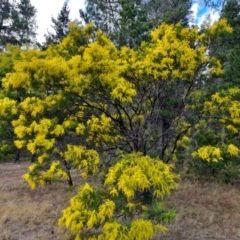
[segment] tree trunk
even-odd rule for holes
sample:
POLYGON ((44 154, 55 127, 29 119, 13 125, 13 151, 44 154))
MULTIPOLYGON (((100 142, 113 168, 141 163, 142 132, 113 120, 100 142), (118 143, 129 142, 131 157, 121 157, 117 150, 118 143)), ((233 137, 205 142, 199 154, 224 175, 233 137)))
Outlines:
POLYGON ((69 186, 73 186, 73 183, 70 171, 71 167, 69 163, 65 160, 63 160, 63 164, 68 176, 68 182, 69 186))
POLYGON ((20 161, 20 149, 17 149, 17 153, 14 161, 14 164, 19 161, 20 161))

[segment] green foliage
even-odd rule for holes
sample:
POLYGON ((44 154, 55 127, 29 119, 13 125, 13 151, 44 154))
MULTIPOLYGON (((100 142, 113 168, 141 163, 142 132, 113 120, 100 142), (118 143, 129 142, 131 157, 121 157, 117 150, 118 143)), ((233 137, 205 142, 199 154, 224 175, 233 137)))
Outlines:
POLYGON ((232 87, 239 86, 240 80, 240 74, 238 65, 240 61, 239 56, 239 51, 240 47, 239 45, 240 37, 239 39, 240 30, 239 25, 240 27, 240 15, 239 17, 240 9, 240 4, 238 0, 227 0, 224 5, 221 12, 221 18, 227 19, 233 30, 232 34, 226 34, 222 33, 215 39, 214 43, 211 47, 210 50, 214 52, 216 57, 220 60, 223 65, 224 72, 223 77, 219 80, 218 87, 219 89, 232 87))
POLYGON ((240 15, 239 17, 240 9, 240 2, 235 0, 230 0, 232 1, 227 1, 227 2, 223 9, 222 13, 222 17, 226 18, 229 22, 233 29, 233 34, 222 39, 221 46, 221 47, 225 49, 225 58, 223 58, 223 60, 225 67, 225 73, 223 78, 224 80, 224 84, 228 86, 234 87, 235 86, 239 86, 240 82, 240 73, 239 69, 240 57, 239 59, 240 47, 239 43, 240 39, 239 37, 240 31, 239 25, 240 23, 240 15))
POLYGON ((224 182, 236 182, 240 176, 239 173, 240 160, 239 155, 239 147, 240 147, 238 138, 239 134, 239 93, 239 88, 231 88, 233 89, 223 90, 211 96, 211 100, 204 103, 204 114, 203 116, 206 120, 196 125, 196 128, 192 130, 194 132, 194 136, 192 137, 194 144, 198 146, 196 151, 192 152, 193 159, 190 163, 189 172, 195 177, 204 179, 208 178, 212 179, 214 178, 224 182))
MULTIPOLYGON (((6 141, 5 140, 1 140, 0 147, 0 162, 6 162, 4 161, 8 162, 12 152, 13 152, 13 145, 11 142, 10 144, 6 141)), ((2 132, 1 130, 0 128, 0 132, 2 132)))

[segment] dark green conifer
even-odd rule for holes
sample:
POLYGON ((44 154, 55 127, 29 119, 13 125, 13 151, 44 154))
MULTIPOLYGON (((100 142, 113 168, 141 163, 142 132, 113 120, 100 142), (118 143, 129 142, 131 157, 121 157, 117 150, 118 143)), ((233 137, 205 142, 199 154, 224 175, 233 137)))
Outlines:
POLYGON ((52 23, 51 27, 52 27, 54 31, 53 33, 48 31, 47 34, 43 35, 45 36, 45 41, 43 45, 43 48, 45 48, 51 44, 56 44, 60 42, 68 33, 69 31, 69 27, 68 25, 70 21, 71 21, 69 16, 70 12, 70 10, 67 1, 65 1, 56 19, 52 17, 52 23))
POLYGON ((36 42, 36 31, 37 27, 35 18, 37 13, 36 8, 32 5, 30 0, 21 0, 17 2, 8 0, 0 0, 0 50, 4 50, 7 44, 11 44, 21 46, 30 46, 36 42))
POLYGON ((13 19, 12 26, 12 33, 15 38, 16 43, 21 46, 26 44, 28 45, 32 43, 36 42, 36 31, 37 27, 36 22, 36 15, 37 11, 35 7, 31 4, 30 0, 20 0, 20 2, 16 3, 16 7, 15 8, 12 12, 12 21, 13 19))

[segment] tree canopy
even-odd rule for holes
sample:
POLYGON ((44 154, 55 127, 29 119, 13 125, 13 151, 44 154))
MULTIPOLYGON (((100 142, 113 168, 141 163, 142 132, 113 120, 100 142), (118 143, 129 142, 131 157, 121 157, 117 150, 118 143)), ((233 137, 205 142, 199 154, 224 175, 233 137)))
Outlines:
MULTIPOLYGON (((200 85, 207 84, 223 73, 220 61, 209 50, 213 41, 224 32, 231 33, 232 29, 224 18, 201 32, 197 27, 189 28, 180 24, 162 24, 151 32, 149 42, 143 42, 137 50, 126 46, 119 49, 101 30, 96 32, 92 23, 80 28, 76 23, 70 23, 70 32, 60 43, 50 46, 45 50, 25 50, 16 55, 16 49, 10 49, 1 57, 6 58, 17 57, 8 73, 3 77, 0 104, 1 120, 15 134, 14 143, 18 149, 26 149, 32 154, 37 154, 37 161, 30 166, 24 178, 32 188, 56 179, 65 178, 72 185, 71 168, 78 169, 81 178, 96 179, 95 184, 89 182, 80 187, 78 194, 71 199, 70 206, 63 211, 63 215, 59 222, 67 227, 76 235, 76 239, 109 239, 109 236, 120 236, 124 239, 134 238, 141 239, 150 239, 158 231, 165 232, 164 224, 174 216, 175 211, 165 209, 162 203, 162 198, 177 186, 178 176, 172 172, 172 164, 181 155, 186 141, 190 141, 190 136, 193 129, 200 131, 203 121, 207 124, 213 123, 204 119, 208 112, 219 114, 220 118, 224 119, 226 113, 235 114, 236 109, 233 102, 226 101, 226 108, 218 108, 216 104, 225 101, 224 95, 213 95, 210 102, 200 85), (199 98, 205 102, 198 102, 199 98)), ((222 154, 216 145, 206 149, 204 145, 192 150, 192 158, 205 158, 207 150, 210 157, 206 157, 207 161, 221 161, 222 154)), ((235 155, 238 148, 235 144, 229 142, 226 152, 235 155)), ((233 124, 228 129, 232 130, 237 122, 233 119, 233 124)), ((238 92, 231 89, 233 94, 238 92)))

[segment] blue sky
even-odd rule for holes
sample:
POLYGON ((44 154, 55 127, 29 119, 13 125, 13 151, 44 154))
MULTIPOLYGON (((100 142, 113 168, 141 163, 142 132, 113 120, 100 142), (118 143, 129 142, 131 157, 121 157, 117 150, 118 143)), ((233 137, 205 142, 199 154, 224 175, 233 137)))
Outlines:
MULTIPOLYGON (((38 37, 38 41, 42 42, 44 39, 44 35, 47 31, 47 29, 51 30, 50 23, 51 25, 51 19, 52 15, 55 19, 56 18, 62 7, 65 0, 31 0, 31 3, 36 7, 37 11, 38 37)), ((212 22, 217 20, 219 15, 217 12, 205 7, 203 0, 195 0, 192 6, 192 8, 194 20, 193 24, 195 25, 199 25, 200 26, 204 20, 206 14, 211 14, 211 16, 212 22)), ((84 8, 84 4, 85 0, 68 0, 68 2, 71 12, 70 11, 70 16, 72 20, 78 18, 79 20, 79 10, 80 8, 84 8)))
POLYGON ((193 11, 193 15, 194 19, 193 24, 196 25, 201 26, 201 25, 208 14, 210 14, 211 18, 211 22, 217 21, 219 17, 219 11, 211 9, 212 8, 206 8, 205 4, 203 0, 195 0, 193 4, 191 10, 193 11))

